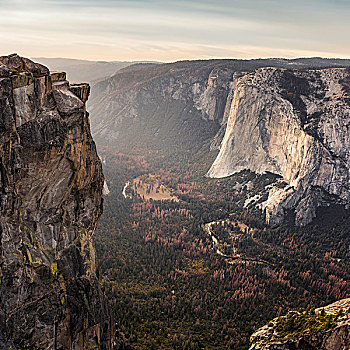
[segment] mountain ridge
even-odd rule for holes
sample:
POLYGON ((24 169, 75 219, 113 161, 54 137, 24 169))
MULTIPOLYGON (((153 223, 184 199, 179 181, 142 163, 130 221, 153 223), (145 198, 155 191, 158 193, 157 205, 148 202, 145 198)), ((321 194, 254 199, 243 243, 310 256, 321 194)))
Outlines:
POLYGON ((63 71, 67 73, 67 78, 71 81, 78 82, 83 81, 93 83, 101 79, 108 77, 116 72, 121 69, 137 63, 132 61, 108 61, 98 60, 100 61, 65 58, 52 58, 38 57, 32 59, 47 66, 52 71, 63 71))

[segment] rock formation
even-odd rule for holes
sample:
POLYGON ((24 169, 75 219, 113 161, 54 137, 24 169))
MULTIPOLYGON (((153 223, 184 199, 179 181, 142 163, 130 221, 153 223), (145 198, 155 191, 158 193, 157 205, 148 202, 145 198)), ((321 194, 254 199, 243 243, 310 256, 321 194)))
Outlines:
POLYGON ((204 64, 183 62, 176 65, 140 65, 132 66, 118 72, 110 78, 95 84, 89 107, 92 115, 92 129, 98 145, 111 145, 119 150, 134 148, 143 149, 156 149, 160 150, 184 148, 191 149, 214 137, 221 125, 232 78, 232 72, 224 67, 216 66, 212 63, 204 64))
POLYGON ((297 225, 305 225, 314 220, 318 207, 336 205, 348 209, 350 197, 349 177, 350 163, 350 134, 349 130, 350 118, 350 80, 348 68, 338 68, 315 70, 290 70, 274 68, 261 68, 240 78, 234 88, 233 97, 225 134, 219 154, 208 173, 210 177, 219 178, 229 176, 244 169, 248 169, 257 173, 271 172, 282 176, 288 186, 284 188, 272 188, 268 199, 263 206, 267 212, 267 219, 272 224, 282 224, 289 215, 297 225))
MULTIPOLYGON (((313 331, 309 327, 298 334, 298 331, 294 332, 291 326, 287 324, 288 331, 284 333, 282 339, 278 339, 278 334, 276 325, 288 316, 277 318, 272 321, 267 325, 260 329, 252 335, 250 341, 251 343, 250 350, 347 350, 350 346, 350 299, 344 299, 322 308, 316 309, 314 317, 309 317, 312 321, 311 325, 318 330, 313 331)), ((296 312, 289 315, 290 319, 297 319, 299 313, 296 312)), ((303 324, 295 327, 303 330, 303 324)))
POLYGON ((259 67, 273 66, 282 67, 303 67, 312 64, 319 65, 350 64, 348 60, 333 61, 324 60, 320 62, 312 60, 291 61, 280 59, 262 59, 260 60, 222 60, 182 61, 169 64, 136 64, 120 70, 110 77, 96 83, 93 87, 92 95, 89 101, 89 109, 91 113, 92 130, 97 144, 102 146, 106 145, 114 147, 118 150, 134 148, 163 150, 165 148, 179 148, 189 150, 202 147, 206 143, 212 143, 212 148, 218 148, 222 140, 232 101, 234 90, 239 77, 259 67))
POLYGON ((185 141, 190 147, 210 140, 217 133, 213 145, 214 149, 220 145, 231 106, 236 84, 239 77, 262 67, 276 67, 292 69, 314 67, 346 67, 350 65, 350 60, 312 58, 295 60, 277 59, 235 60, 215 60, 183 61, 167 64, 136 64, 120 70, 112 76, 95 83, 89 103, 89 108, 91 112, 92 130, 97 143, 103 145, 112 145, 119 149, 127 144, 127 149, 134 146, 144 140, 147 147, 157 145, 159 149, 167 142, 173 142, 172 137, 181 145, 185 141), (164 137, 165 143, 161 142, 164 137))
POLYGON ((89 121, 85 106, 89 93, 89 84, 71 84, 66 80, 65 73, 50 73, 46 67, 15 55, 0 57, 0 242, 0 349, 112 349, 114 329, 109 309, 95 274, 95 261, 92 237, 102 210, 102 193, 104 180, 100 161, 97 155, 95 145, 90 133, 89 121))

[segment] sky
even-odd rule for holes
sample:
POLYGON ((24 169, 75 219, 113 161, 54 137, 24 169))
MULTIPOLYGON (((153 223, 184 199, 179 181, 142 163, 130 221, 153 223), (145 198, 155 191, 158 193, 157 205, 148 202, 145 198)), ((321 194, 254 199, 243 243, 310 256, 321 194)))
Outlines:
POLYGON ((184 59, 229 58, 286 57, 288 58, 316 56, 350 58, 350 0, 175 0, 5 0, 0 0, 0 55, 15 53, 29 57, 67 57, 93 60, 122 61, 146 60, 167 62, 184 59))

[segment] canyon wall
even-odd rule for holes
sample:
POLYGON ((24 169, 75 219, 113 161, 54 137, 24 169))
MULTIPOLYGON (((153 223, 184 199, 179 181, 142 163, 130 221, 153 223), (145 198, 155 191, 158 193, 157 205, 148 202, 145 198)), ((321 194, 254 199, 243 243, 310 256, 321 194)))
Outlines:
POLYGON ((228 60, 184 61, 168 64, 143 64, 131 66, 119 71, 111 77, 95 84, 91 101, 92 129, 101 152, 136 152, 140 154, 160 153, 167 157, 174 153, 181 159, 200 151, 221 150, 206 175, 213 178, 227 177, 246 169, 258 173, 270 172, 280 175, 286 186, 270 186, 268 200, 259 204, 261 209, 266 211, 267 220, 272 226, 287 223, 306 226, 326 207, 337 213, 346 213, 349 206, 349 138, 350 86, 348 69, 349 61, 312 58, 292 60, 277 59, 257 60, 228 60))
POLYGON ((189 150, 196 149, 215 136, 221 126, 232 79, 232 73, 225 65, 216 67, 212 62, 206 64, 185 62, 175 65, 135 65, 119 71, 113 76, 94 85, 89 108, 92 115, 92 130, 97 143, 102 146, 107 145, 118 150, 127 151, 131 149, 142 150, 154 150, 170 152, 184 149, 189 150))
POLYGON ((283 188, 275 187, 270 190, 269 198, 261 207, 266 210, 267 219, 270 224, 282 224, 288 215, 296 225, 306 225, 314 219, 319 207, 336 205, 348 208, 350 196, 349 187, 350 151, 349 144, 350 138, 349 127, 350 119, 349 72, 347 68, 338 68, 315 70, 290 70, 274 68, 261 68, 240 78, 235 87, 224 138, 218 155, 207 176, 218 178, 226 177, 245 169, 260 173, 270 172, 282 176, 287 185, 283 188))
POLYGON ((85 106, 90 90, 89 84, 69 84, 64 73, 50 73, 46 67, 14 54, 0 57, 0 253, 0 349, 112 349, 114 326, 109 308, 95 274, 95 259, 92 237, 102 211, 102 192, 104 179, 102 169, 90 131, 89 120, 85 106))

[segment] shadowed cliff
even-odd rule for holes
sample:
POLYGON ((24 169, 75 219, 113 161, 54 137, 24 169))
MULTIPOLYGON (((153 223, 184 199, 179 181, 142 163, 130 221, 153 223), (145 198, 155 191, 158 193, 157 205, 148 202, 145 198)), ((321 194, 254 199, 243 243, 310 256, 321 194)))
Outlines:
POLYGON ((102 210, 102 190, 104 181, 101 164, 90 131, 89 121, 85 106, 90 91, 89 84, 69 84, 64 73, 50 73, 46 67, 15 55, 0 57, 0 258, 0 349, 112 349, 114 327, 109 309, 95 274, 95 260, 92 237, 102 210))

